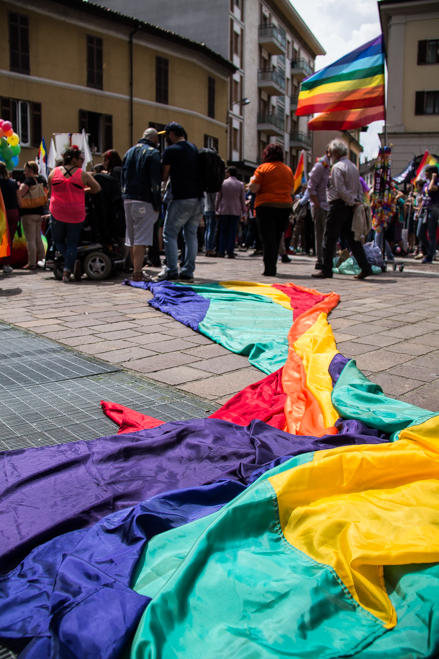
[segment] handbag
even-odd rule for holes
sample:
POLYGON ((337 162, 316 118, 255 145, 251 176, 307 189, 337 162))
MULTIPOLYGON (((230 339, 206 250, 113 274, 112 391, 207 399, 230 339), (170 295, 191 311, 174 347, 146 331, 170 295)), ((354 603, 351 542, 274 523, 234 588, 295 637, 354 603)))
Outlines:
POLYGON ((40 184, 37 181, 35 185, 30 186, 28 190, 22 199, 22 209, 31 209, 45 206, 47 204, 48 196, 48 192, 41 182, 40 184))

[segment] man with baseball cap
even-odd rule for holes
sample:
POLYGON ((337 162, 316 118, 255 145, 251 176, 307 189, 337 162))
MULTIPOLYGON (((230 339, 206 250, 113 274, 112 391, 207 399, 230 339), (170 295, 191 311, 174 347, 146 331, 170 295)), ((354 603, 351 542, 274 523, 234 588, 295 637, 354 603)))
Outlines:
POLYGON ((160 134, 165 134, 167 145, 163 153, 162 162, 162 181, 167 181, 170 176, 172 199, 168 206, 164 224, 163 237, 167 265, 158 276, 156 280, 161 280, 192 282, 198 248, 197 230, 203 215, 204 205, 203 193, 199 185, 198 162, 198 151, 195 145, 187 141, 187 134, 183 127, 176 122, 170 122, 160 134), (178 254, 177 237, 182 228, 185 245, 185 261, 180 273, 178 269, 178 254))

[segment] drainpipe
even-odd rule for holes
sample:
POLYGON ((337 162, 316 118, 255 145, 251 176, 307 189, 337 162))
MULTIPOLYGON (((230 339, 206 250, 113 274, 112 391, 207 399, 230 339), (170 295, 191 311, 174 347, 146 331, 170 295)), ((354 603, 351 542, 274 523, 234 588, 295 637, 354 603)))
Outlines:
POLYGON ((130 128, 130 147, 133 143, 133 123, 134 125, 133 116, 133 87, 134 83, 133 78, 134 74, 133 69, 134 60, 133 62, 133 37, 139 30, 142 26, 139 26, 130 33, 129 38, 130 62, 130 80, 129 84, 130 90, 130 120, 129 124, 130 128))

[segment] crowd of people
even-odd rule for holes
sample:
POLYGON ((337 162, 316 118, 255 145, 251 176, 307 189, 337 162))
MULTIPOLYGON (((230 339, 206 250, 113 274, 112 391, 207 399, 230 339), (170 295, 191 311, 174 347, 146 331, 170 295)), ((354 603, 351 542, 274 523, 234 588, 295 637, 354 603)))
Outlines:
MULTIPOLYGON (((83 169, 83 152, 76 146, 69 148, 46 180, 38 174, 38 164, 30 160, 24 167, 24 180, 19 184, 9 176, 4 164, 0 162, 0 188, 6 208, 10 234, 14 236, 20 221, 26 240, 29 259, 24 269, 35 270, 46 265, 45 250, 41 236, 41 222, 48 209, 48 232, 55 248, 63 260, 62 282, 81 279, 83 272, 77 257, 77 248, 87 211, 86 195, 106 194, 105 177, 110 177, 120 201, 121 214, 117 239, 121 245, 126 272, 133 270, 132 279, 137 282, 152 278, 144 272, 145 265, 161 267, 161 253, 165 256, 164 266, 154 280, 193 282, 197 253, 204 252, 206 257, 236 258, 236 250, 251 251, 250 257, 262 257, 264 264, 263 276, 276 276, 278 259, 287 263, 300 254, 313 254, 316 258, 314 278, 331 278, 337 250, 348 250, 360 271, 356 278, 363 279, 373 273, 370 258, 362 243, 376 239, 371 227, 365 192, 367 187, 349 157, 345 142, 333 140, 312 168, 308 180, 296 190, 292 170, 284 162, 282 146, 270 143, 263 152, 263 161, 246 186, 238 178, 238 170, 228 166, 222 186, 215 192, 204 190, 201 182, 199 153, 180 124, 171 121, 160 134, 155 128, 148 128, 136 144, 122 158, 114 148, 104 153, 102 163, 94 166, 90 174, 83 169), (159 135, 164 133, 167 146, 160 154, 159 135)), ((436 254, 439 213, 438 167, 428 166, 420 179, 403 194, 392 184, 392 216, 387 228, 378 237, 378 243, 391 261, 395 255, 410 256, 431 264, 436 254)), ((9 274, 13 272, 9 257, 3 260, 3 273, 9 274)))

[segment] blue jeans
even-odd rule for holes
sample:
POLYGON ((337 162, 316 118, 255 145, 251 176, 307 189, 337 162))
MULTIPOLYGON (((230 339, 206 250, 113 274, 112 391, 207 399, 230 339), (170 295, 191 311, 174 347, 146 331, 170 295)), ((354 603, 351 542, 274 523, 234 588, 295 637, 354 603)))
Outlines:
POLYGON ((204 213, 206 229, 205 232, 205 243, 206 251, 214 251, 216 243, 216 234, 217 224, 216 215, 215 211, 209 211, 204 213))
MULTIPOLYGON (((426 208, 427 217, 426 222, 420 225, 419 234, 419 239, 422 247, 427 259, 432 262, 436 251, 436 237, 439 215, 439 211, 437 205, 430 208, 426 208), (427 238, 427 230, 428 232, 428 241, 427 238)), ((423 222, 421 218, 419 222, 423 222)))
POLYGON ((221 255, 224 255, 226 250, 229 256, 233 255, 236 239, 237 228, 240 216, 238 215, 221 215, 221 223, 220 244, 219 251, 221 255))
POLYGON ((182 274, 192 276, 195 269, 195 262, 198 250, 197 230, 203 214, 204 206, 204 200, 192 199, 187 199, 183 200, 172 200, 168 206, 164 224, 163 237, 164 246, 167 260, 167 266, 169 274, 173 275, 178 274, 178 251, 177 240, 180 229, 182 229, 186 248, 184 265, 181 270, 182 274))
POLYGON ((80 235, 84 222, 78 223, 69 223, 60 221, 51 216, 51 225, 52 235, 57 251, 59 251, 64 258, 65 263, 64 270, 71 272, 73 269, 77 256, 77 251, 80 235))

